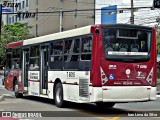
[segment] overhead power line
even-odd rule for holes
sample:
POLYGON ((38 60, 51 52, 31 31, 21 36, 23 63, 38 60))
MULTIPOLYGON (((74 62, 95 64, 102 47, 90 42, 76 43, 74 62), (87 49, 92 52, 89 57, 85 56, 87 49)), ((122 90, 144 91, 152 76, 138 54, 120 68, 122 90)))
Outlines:
MULTIPOLYGON (((74 10, 60 10, 59 11, 57 10, 57 11, 49 11, 49 12, 46 12, 45 11, 43 12, 42 10, 41 12, 27 12, 33 14, 35 13, 37 14, 38 13, 38 14, 47 14, 47 13, 60 13, 60 12, 78 12, 78 11, 100 11, 100 10, 115 10, 115 11, 119 11, 119 10, 131 10, 132 8, 118 8, 118 9, 111 9, 111 8, 108 9, 108 8, 104 8, 104 9, 74 9, 74 10)), ((2 14, 18 14, 18 13, 23 13, 23 12, 19 11, 20 12, 2 13, 2 14)), ((134 9, 152 8, 151 7, 134 7, 134 9)), ((25 13, 25 12, 24 13, 25 13)))

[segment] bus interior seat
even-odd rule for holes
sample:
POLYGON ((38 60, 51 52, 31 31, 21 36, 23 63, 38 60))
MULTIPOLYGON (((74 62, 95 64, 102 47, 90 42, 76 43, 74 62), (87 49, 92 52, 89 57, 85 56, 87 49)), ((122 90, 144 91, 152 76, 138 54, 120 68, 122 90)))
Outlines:
POLYGON ((105 46, 105 50, 106 52, 111 51, 113 51, 113 44, 111 43, 107 43, 105 46))
POLYGON ((139 45, 137 44, 132 44, 131 47, 131 52, 138 52, 139 50, 139 45))
POLYGON ((119 50, 120 51, 127 52, 128 48, 128 45, 124 43, 122 43, 121 45, 120 43, 119 50))

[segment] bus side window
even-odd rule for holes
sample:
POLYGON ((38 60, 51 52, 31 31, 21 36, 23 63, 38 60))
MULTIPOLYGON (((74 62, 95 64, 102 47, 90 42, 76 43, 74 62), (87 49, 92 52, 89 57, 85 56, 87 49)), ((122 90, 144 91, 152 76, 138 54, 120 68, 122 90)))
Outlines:
POLYGON ((147 45, 145 41, 141 41, 141 51, 143 52, 147 52, 147 45))
POLYGON ((21 54, 20 56, 21 52, 21 49, 20 48, 16 48, 12 50, 12 69, 19 69, 20 67, 20 60, 21 54))
POLYGON ((90 36, 88 37, 83 37, 82 40, 81 52, 82 52, 81 56, 81 60, 91 60, 92 44, 92 37, 90 36))
POLYGON ((6 67, 5 65, 6 69, 11 69, 11 53, 7 53, 6 58, 6 67))
POLYGON ((30 70, 39 70, 39 46, 31 46, 30 49, 30 70))
POLYGON ((72 39, 74 40, 66 40, 65 43, 65 47, 64 62, 64 69, 77 69, 75 70, 79 69, 79 58, 80 54, 79 56, 80 50, 79 48, 80 44, 80 39, 78 38, 73 39, 75 38, 72 39), (66 52, 67 51, 69 52, 66 52))
POLYGON ((50 65, 50 69, 62 69, 62 57, 64 44, 63 40, 59 40, 61 41, 53 41, 53 43, 51 43, 51 54, 50 65))
POLYGON ((92 50, 92 36, 85 36, 87 37, 82 37, 81 40, 81 44, 82 42, 81 47, 81 54, 79 66, 79 69, 83 71, 83 70, 87 71, 85 70, 90 70, 91 64, 92 50))

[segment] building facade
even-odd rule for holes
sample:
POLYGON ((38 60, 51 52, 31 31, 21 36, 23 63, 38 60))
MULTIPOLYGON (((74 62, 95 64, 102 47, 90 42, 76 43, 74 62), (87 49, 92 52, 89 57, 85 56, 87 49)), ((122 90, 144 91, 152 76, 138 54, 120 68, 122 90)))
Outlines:
MULTIPOLYGON (((121 23, 130 24, 131 16, 131 1, 129 0, 92 0, 88 1, 84 0, 12 0, 14 3, 18 3, 19 5, 13 8, 12 8, 14 13, 22 12, 36 13, 31 17, 27 17, 21 13, 21 17, 18 17, 17 14, 13 14, 9 15, 6 17, 7 21, 6 24, 11 24, 17 22, 24 22, 28 23, 28 25, 32 27, 30 30, 30 35, 31 33, 35 37, 53 33, 59 32, 84 26, 94 24, 104 24, 121 23)), ((154 26, 156 23, 156 19, 159 15, 160 11, 157 9, 151 10, 152 7, 153 9, 153 0, 133 0, 134 8, 134 23, 137 24, 141 25, 154 26)))
POLYGON ((92 24, 94 24, 94 13, 93 8, 94 10, 94 6, 93 2, 87 2, 84 0, 77 0, 73 1, 63 0, 16 0, 12 1, 15 3, 19 3, 19 6, 13 8, 13 12, 17 13, 19 12, 23 13, 24 12, 35 13, 35 17, 27 18, 26 19, 25 15, 21 14, 21 17, 17 17, 17 14, 9 15, 8 18, 8 24, 11 24, 17 22, 27 22, 30 27, 31 25, 30 33, 35 37, 44 35, 58 32, 76 28, 92 24), (91 11, 77 11, 77 9, 91 9, 91 11))

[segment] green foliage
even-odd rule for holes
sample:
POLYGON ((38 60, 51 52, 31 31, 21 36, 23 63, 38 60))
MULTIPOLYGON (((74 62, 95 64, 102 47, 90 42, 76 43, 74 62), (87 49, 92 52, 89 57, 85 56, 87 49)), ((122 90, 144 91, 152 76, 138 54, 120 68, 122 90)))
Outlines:
POLYGON ((6 45, 9 43, 18 41, 23 40, 30 38, 32 37, 29 34, 29 28, 32 28, 26 24, 28 23, 17 23, 6 25, 2 24, 4 23, 2 22, 1 26, 1 30, 0 45, 0 67, 4 66, 5 53, 6 49, 6 45))
POLYGON ((157 49, 159 53, 160 51, 160 27, 159 29, 160 21, 160 17, 156 19, 157 24, 155 26, 157 33, 157 49))

